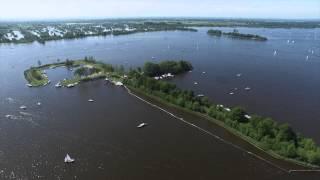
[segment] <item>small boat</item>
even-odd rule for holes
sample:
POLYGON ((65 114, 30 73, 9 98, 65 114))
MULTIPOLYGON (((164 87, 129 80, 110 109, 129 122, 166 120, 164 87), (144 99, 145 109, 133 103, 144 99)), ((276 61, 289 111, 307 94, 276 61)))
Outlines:
POLYGON ((250 119, 251 119, 251 116, 249 115, 244 115, 245 118, 250 119))
POLYGON ((207 72, 203 71, 202 74, 205 74, 207 72))
POLYGON ((277 55, 277 51, 275 50, 273 54, 275 57, 277 55))
POLYGON ((94 100, 93 99, 89 99, 88 102, 94 102, 94 100))
POLYGON ((37 105, 40 106, 41 106, 41 102, 37 102, 37 105))
POLYGON ((194 85, 197 85, 198 83, 199 82, 194 82, 194 85))
POLYGON ((314 50, 311 50, 311 54, 314 54, 314 50))
POLYGON ((228 94, 233 95, 234 95, 234 92, 231 92, 228 94))
POLYGON ((27 107, 23 105, 24 106, 20 106, 20 109, 24 109, 23 110, 27 109, 27 107))
POLYGON ((54 86, 57 88, 63 87, 62 86, 60 82, 59 82, 54 86))
POLYGON ((118 82, 115 83, 116 86, 123 86, 123 83, 118 81, 118 82))
POLYGON ((198 94, 197 97, 204 97, 204 95, 202 94, 198 94))
POLYGON ((148 123, 142 123, 138 125, 137 128, 142 128, 148 125, 146 124, 148 123))
POLYGON ((153 56, 150 58, 155 59, 155 57, 153 56))
POLYGON ((67 163, 72 163, 76 160, 72 158, 67 154, 64 159, 64 162, 67 163))
POLYGON ((105 81, 109 81, 109 79, 107 78, 105 78, 105 81))
POLYGON ((5 115, 6 118, 11 119, 13 116, 14 115, 5 115))
POLYGON ((247 91, 251 90, 251 88, 249 87, 245 87, 247 88, 243 88, 247 91))
POLYGON ((309 60, 309 56, 306 56, 306 60, 309 60))
POLYGON ((232 110, 229 108, 223 108, 227 111, 230 112, 232 110))
POLYGON ((26 84, 26 86, 30 87, 34 87, 30 84, 26 84))
POLYGON ((240 77, 243 75, 240 73, 235 76, 240 77))
POLYGON ((69 84, 68 83, 67 88, 71 88, 75 86, 74 84, 69 84))

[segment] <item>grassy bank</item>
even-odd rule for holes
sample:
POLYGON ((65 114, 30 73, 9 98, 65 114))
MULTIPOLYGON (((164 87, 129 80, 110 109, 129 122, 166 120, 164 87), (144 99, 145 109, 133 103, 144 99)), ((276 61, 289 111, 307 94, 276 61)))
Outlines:
POLYGON ((301 161, 284 157, 271 150, 266 150, 262 148, 261 149, 261 144, 257 141, 247 136, 245 136, 237 130, 228 126, 222 121, 211 117, 203 113, 196 112, 176 105, 166 101, 154 95, 147 93, 144 91, 140 89, 135 88, 129 85, 126 86, 134 93, 138 94, 138 97, 140 93, 143 96, 147 97, 154 101, 158 102, 168 107, 171 107, 179 110, 185 112, 192 114, 216 124, 225 129, 229 132, 238 137, 244 140, 256 148, 273 157, 277 159, 283 160, 303 166, 309 168, 319 168, 319 166, 301 161))
POLYGON ((36 68, 30 68, 24 72, 25 79, 28 81, 29 85, 30 87, 30 85, 34 87, 43 86, 49 83, 48 77, 45 74, 42 69, 36 68))
POLYGON ((278 123, 270 118, 253 115, 249 115, 240 107, 229 108, 210 102, 208 98, 202 95, 196 95, 191 91, 179 89, 175 85, 168 82, 154 79, 138 72, 131 72, 128 80, 125 80, 125 84, 130 87, 140 91, 144 94, 149 95, 169 105, 181 108, 186 111, 193 113, 208 119, 213 122, 219 125, 245 140, 274 157, 312 168, 320 167, 320 149, 312 139, 304 137, 301 134, 297 133, 287 124, 278 123))

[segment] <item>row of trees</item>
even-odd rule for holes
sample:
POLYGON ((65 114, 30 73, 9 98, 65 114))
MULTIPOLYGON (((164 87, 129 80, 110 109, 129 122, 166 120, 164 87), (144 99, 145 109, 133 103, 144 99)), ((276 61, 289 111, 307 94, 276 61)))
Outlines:
MULTIPOLYGON (((189 110, 205 114, 223 122, 229 127, 254 140, 257 145, 267 151, 272 151, 284 157, 293 159, 307 163, 320 165, 320 148, 316 146, 315 142, 311 139, 305 138, 294 132, 292 128, 287 124, 279 124, 270 118, 266 118, 254 115, 250 118, 244 116, 247 114, 245 110, 239 107, 233 108, 229 111, 209 101, 207 97, 197 97, 192 91, 182 90, 176 87, 175 85, 165 81, 158 81, 135 70, 131 70, 129 73, 129 78, 125 80, 125 83, 130 86, 141 90, 146 93, 160 98, 165 101, 189 110)), ((150 76, 158 75, 159 70, 155 71, 144 73, 150 76)), ((154 66, 154 64, 146 63, 145 72, 150 66, 154 66)))
POLYGON ((193 69, 192 65, 189 62, 185 61, 163 61, 159 63, 146 62, 143 67, 144 74, 151 77, 157 76, 168 73, 177 74, 178 74, 189 71, 193 69))

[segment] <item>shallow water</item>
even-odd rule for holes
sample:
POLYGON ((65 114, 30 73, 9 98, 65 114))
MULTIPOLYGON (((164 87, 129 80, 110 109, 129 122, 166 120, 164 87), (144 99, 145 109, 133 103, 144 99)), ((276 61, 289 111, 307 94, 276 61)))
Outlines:
MULTIPOLYGON (((259 42, 210 37, 206 35, 206 28, 200 28, 200 32, 165 32, 143 33, 125 36, 111 37, 93 37, 75 40, 52 41, 42 45, 38 44, 0 45, 0 177, 4 179, 34 178, 47 179, 200 179, 275 179, 318 179, 320 175, 316 173, 299 173, 289 174, 277 168, 192 127, 152 107, 129 95, 124 89, 108 85, 104 80, 86 83, 72 89, 55 89, 54 84, 58 81, 73 74, 65 69, 47 70, 52 85, 40 88, 26 88, 23 74, 24 70, 41 60, 42 64, 54 62, 58 59, 77 59, 87 56, 93 56, 102 61, 114 64, 123 64, 127 67, 140 65, 155 56, 155 61, 166 59, 185 59, 191 61, 196 69, 192 72, 172 80, 181 87, 191 89, 206 95, 215 102, 228 105, 240 105, 246 107, 249 112, 270 116, 281 122, 288 122, 298 131, 313 138, 320 144, 319 119, 320 113, 317 109, 320 104, 319 66, 320 60, 320 29, 257 29, 239 28, 241 32, 255 33, 267 36, 269 41, 259 42), (69 165, 62 163, 66 152, 76 159, 76 163, 69 165), (140 130, 135 127, 142 122, 146 122, 150 125, 140 130), (232 88, 239 88, 234 95, 228 95, 232 88), (11 119, 5 118, 8 114, 20 117, 11 119), (26 110, 18 109, 22 105, 28 106, 26 110), (95 100, 94 104, 87 102, 90 98, 95 100), (243 89, 248 86, 252 89, 249 92, 243 89), (296 42, 288 44, 287 40, 296 42), (275 49, 278 53, 272 56, 275 49), (37 102, 43 103, 38 107, 37 102), (194 81, 199 83, 196 87, 194 81)), ((196 117, 181 113, 184 118, 217 135, 245 147, 245 143, 206 121, 199 121, 196 117)), ((233 29, 221 28, 229 31, 233 29)))

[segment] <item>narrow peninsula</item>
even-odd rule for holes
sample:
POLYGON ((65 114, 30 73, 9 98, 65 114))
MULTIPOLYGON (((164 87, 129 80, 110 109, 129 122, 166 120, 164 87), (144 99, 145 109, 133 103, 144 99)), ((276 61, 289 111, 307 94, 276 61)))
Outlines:
POLYGON ((60 67, 73 68, 74 74, 73 78, 60 81, 61 86, 72 87, 80 82, 104 78, 112 82, 116 85, 124 85, 133 92, 138 93, 169 106, 191 113, 208 120, 222 127, 228 131, 248 142, 257 148, 276 158, 284 160, 311 168, 319 168, 320 164, 320 148, 312 139, 306 138, 296 132, 287 124, 281 124, 270 118, 267 118, 256 115, 249 115, 243 108, 239 107, 228 108, 224 106, 210 101, 208 97, 196 95, 193 91, 180 89, 175 84, 162 80, 166 78, 171 78, 176 75, 188 72, 193 69, 192 65, 186 61, 165 61, 158 63, 146 62, 142 68, 131 68, 127 71, 122 67, 115 67, 111 65, 96 61, 95 59, 87 57, 81 60, 58 62, 37 67, 33 67, 25 71, 25 77, 31 86, 37 87, 45 85, 50 82, 44 71, 46 69, 52 69, 60 67))

